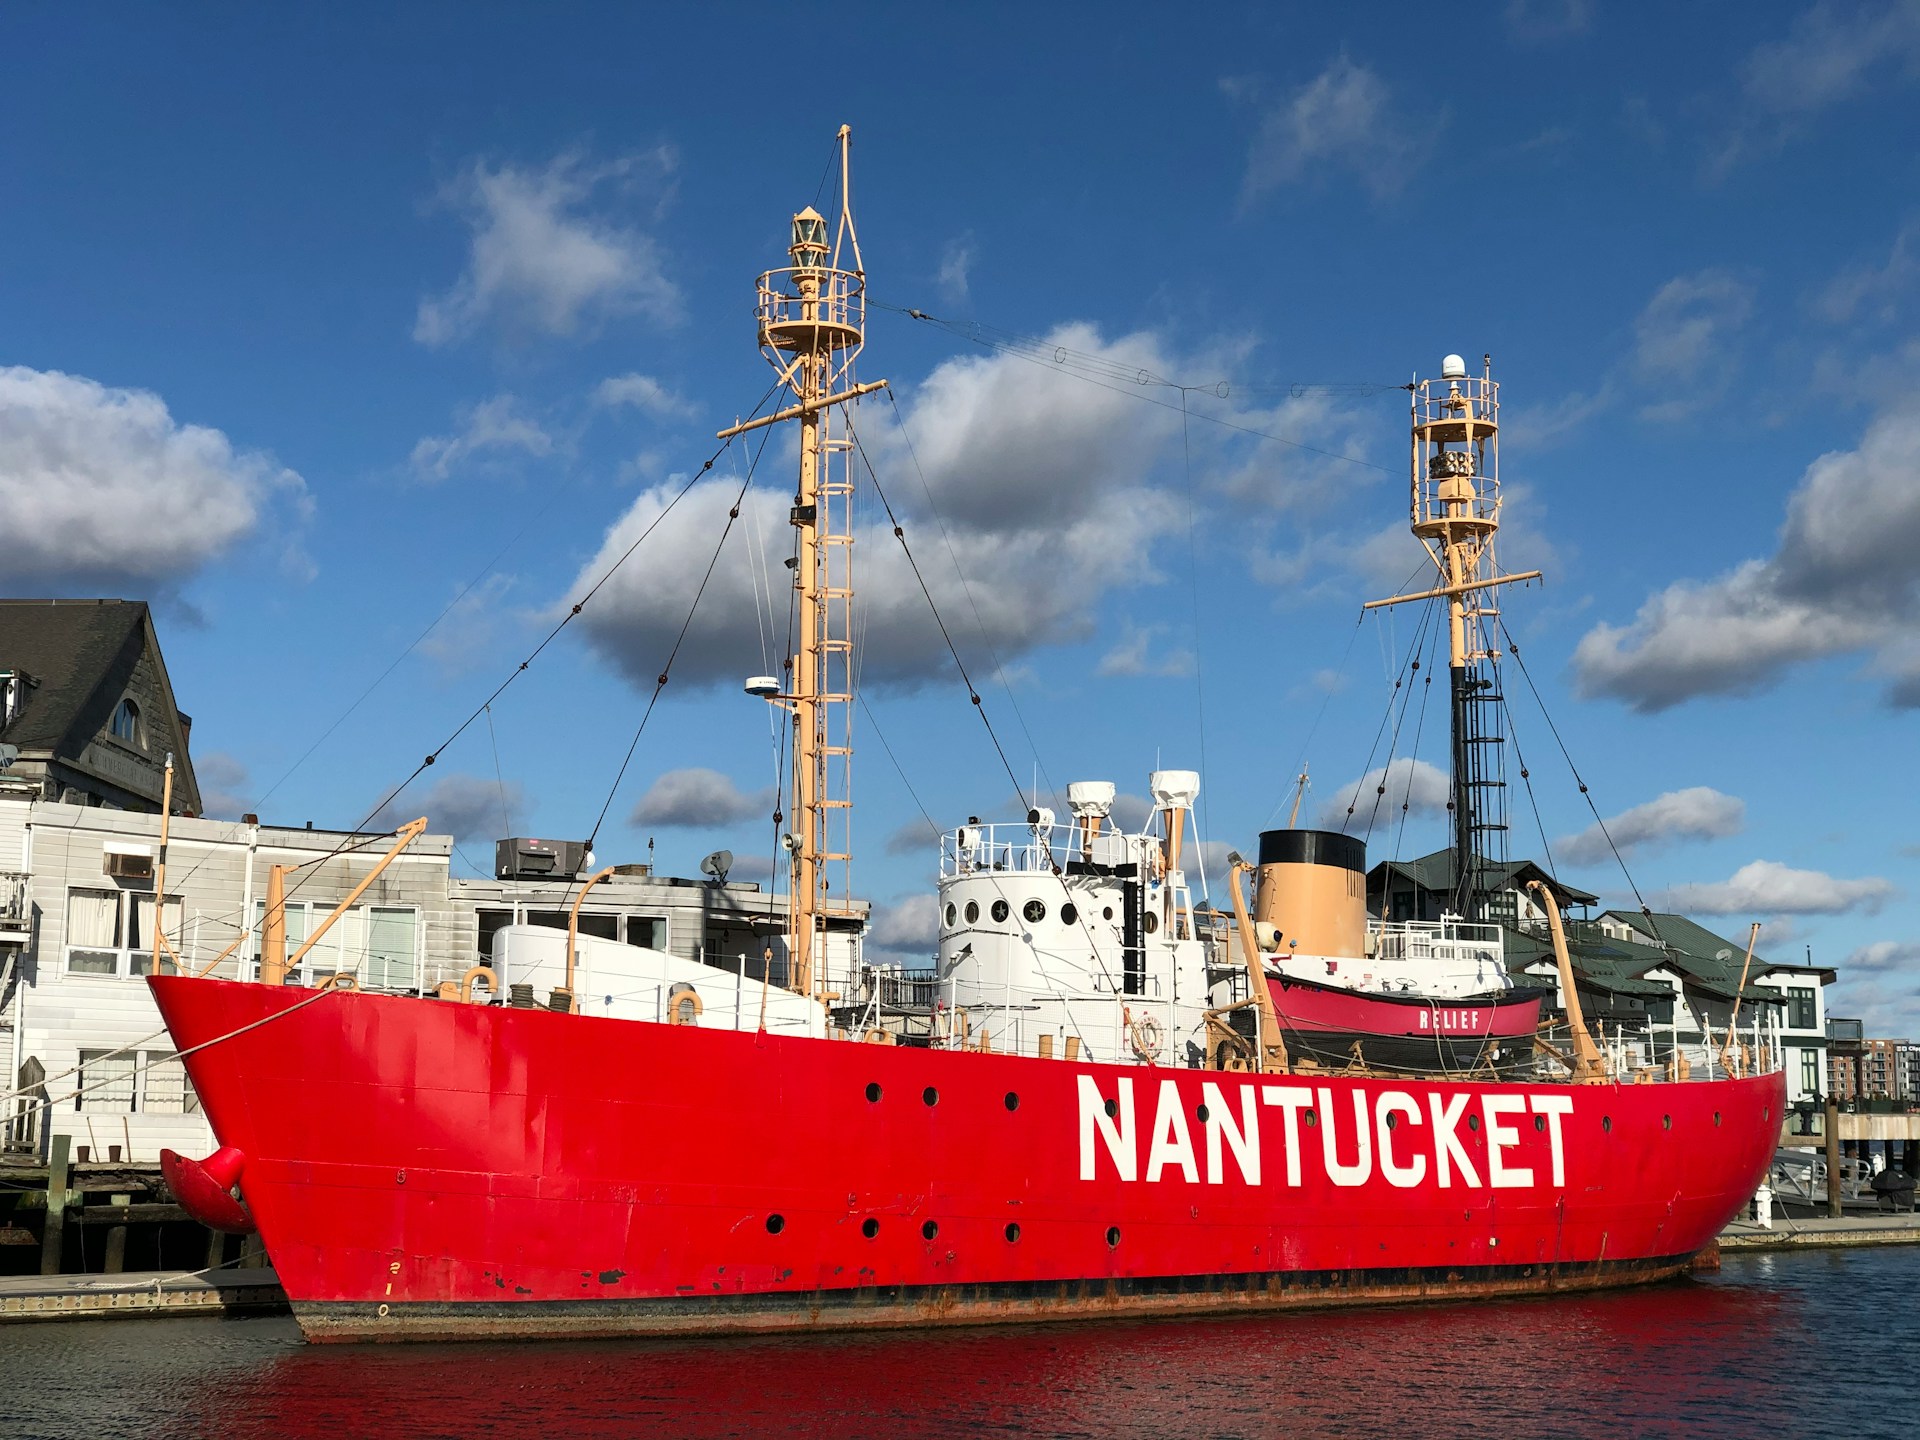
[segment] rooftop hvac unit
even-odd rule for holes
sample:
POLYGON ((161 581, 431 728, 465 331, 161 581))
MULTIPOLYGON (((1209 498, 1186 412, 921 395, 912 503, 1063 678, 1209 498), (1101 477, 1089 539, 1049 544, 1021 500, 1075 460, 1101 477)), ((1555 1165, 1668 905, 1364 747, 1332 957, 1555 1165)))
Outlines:
POLYGON ((536 879, 574 879, 587 867, 586 844, 580 841, 557 841, 520 837, 497 840, 496 847, 496 878, 507 880, 536 879))

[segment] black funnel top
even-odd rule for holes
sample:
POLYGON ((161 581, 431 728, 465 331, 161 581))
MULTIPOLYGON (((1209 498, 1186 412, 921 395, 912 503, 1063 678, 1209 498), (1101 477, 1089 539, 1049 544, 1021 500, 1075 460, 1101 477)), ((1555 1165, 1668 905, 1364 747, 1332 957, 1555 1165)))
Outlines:
POLYGON ((1356 837, 1322 830, 1280 829, 1261 832, 1259 839, 1259 864, 1310 864, 1335 867, 1361 873, 1366 870, 1366 848, 1364 842, 1356 837))

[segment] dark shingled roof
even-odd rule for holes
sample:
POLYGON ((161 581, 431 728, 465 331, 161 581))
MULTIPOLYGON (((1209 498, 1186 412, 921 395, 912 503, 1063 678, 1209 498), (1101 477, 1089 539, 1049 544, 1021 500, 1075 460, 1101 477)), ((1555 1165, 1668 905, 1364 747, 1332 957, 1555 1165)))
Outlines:
POLYGON ((121 683, 137 661, 143 642, 146 601, 104 600, 0 600, 0 669, 23 671, 40 683, 28 693, 17 719, 4 731, 5 740, 26 750, 56 750, 83 719, 91 719, 90 732, 105 720, 90 713, 105 679, 115 673, 121 683))
MULTIPOLYGON (((1400 874, 1427 891, 1443 894, 1452 891, 1454 880, 1454 851, 1447 849, 1408 861, 1390 860, 1379 862, 1368 876, 1370 888, 1382 885, 1389 874, 1400 874)), ((1549 883, 1569 904, 1592 905, 1598 897, 1560 880, 1529 859, 1503 862, 1485 861, 1485 873, 1491 878, 1496 889, 1520 888, 1528 878, 1538 878, 1549 883)))
MULTIPOLYGON (((1642 934, 1650 928, 1667 949, 1658 953, 1666 964, 1682 973, 1687 982, 1708 993, 1730 1000, 1739 992, 1749 1001, 1779 1004, 1784 1002, 1779 991, 1753 982, 1770 967, 1756 952, 1745 992, 1740 991, 1741 974, 1747 948, 1714 933, 1683 915, 1664 912, 1633 912, 1621 910, 1606 914, 1635 927, 1642 934)), ((1614 941, 1617 946, 1630 942, 1614 941)))

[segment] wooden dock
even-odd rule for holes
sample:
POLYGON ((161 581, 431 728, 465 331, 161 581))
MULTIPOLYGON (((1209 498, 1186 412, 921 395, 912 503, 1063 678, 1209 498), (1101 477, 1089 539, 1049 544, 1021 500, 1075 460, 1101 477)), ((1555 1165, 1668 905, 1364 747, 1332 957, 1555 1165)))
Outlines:
POLYGON ((212 1272, 168 1272, 0 1277, 0 1324, 10 1323, 133 1318, 161 1315, 252 1314, 281 1312, 287 1309, 287 1300, 272 1269, 223 1269, 212 1272))
POLYGON ((1920 1214, 1895 1212, 1876 1215, 1858 1215, 1839 1218, 1787 1218, 1776 1213, 1772 1227, 1766 1229, 1749 1220, 1735 1220, 1722 1233, 1718 1241, 1722 1252, 1757 1251, 1920 1244, 1920 1214))

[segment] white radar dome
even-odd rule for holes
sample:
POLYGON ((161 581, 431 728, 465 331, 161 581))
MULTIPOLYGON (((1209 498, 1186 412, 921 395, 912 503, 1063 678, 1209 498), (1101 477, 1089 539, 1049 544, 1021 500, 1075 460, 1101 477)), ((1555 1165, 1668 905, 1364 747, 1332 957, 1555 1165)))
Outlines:
POLYGON ((1449 354, 1442 360, 1442 379, 1457 379, 1466 377, 1466 368, 1464 359, 1459 354, 1449 354))

